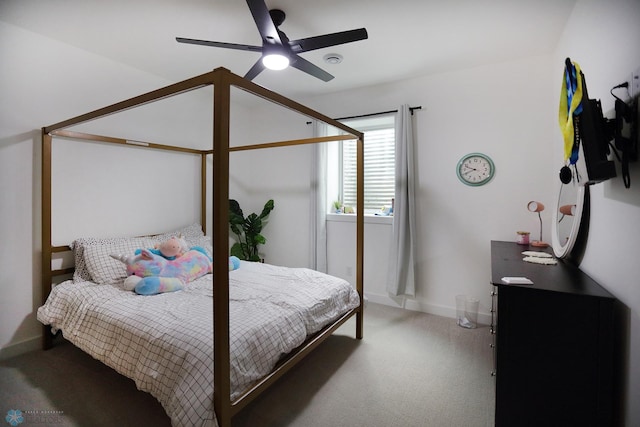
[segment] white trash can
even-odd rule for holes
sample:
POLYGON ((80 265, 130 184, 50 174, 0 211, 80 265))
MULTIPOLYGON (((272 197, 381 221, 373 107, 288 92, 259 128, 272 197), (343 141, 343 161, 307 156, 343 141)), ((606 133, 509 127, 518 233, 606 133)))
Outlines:
POLYGON ((477 328, 477 323, 479 300, 467 297, 466 295, 456 295, 456 310, 457 324, 464 328, 477 328))

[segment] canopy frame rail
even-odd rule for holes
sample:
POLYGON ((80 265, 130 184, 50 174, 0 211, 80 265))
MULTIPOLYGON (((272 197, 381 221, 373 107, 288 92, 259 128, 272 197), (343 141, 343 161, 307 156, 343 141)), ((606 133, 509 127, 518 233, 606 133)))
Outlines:
MULTIPOLYGON (((52 254, 65 248, 52 246, 51 201, 51 162, 52 140, 54 136, 120 144, 148 148, 191 152, 201 155, 202 177, 202 226, 206 228, 206 168, 207 156, 213 154, 213 168, 211 180, 212 203, 212 234, 220 237, 213 240, 213 272, 216 284, 214 288, 214 392, 213 401, 215 413, 220 427, 229 427, 235 413, 287 371, 349 318, 356 315, 356 339, 363 339, 364 293, 363 279, 364 229, 364 134, 316 111, 232 73, 221 67, 209 72, 42 128, 42 296, 44 304, 51 290, 54 271, 51 266, 52 254), (360 304, 322 332, 312 337, 271 374, 234 402, 230 400, 229 307, 227 255, 229 238, 228 215, 229 152, 356 139, 357 154, 356 179, 357 186, 356 221, 356 289, 360 298, 360 304), (212 150, 197 150, 71 131, 66 128, 207 86, 214 86, 213 97, 213 133, 212 150), (231 87, 237 88, 288 109, 337 128, 349 135, 329 136, 234 147, 229 145, 231 87)), ((51 335, 44 331, 43 347, 51 346, 51 335)))

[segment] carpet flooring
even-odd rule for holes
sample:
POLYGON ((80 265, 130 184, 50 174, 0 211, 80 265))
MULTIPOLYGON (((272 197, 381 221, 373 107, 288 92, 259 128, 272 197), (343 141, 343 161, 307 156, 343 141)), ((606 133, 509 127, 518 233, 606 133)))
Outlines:
MULTIPOLYGON (((495 383, 490 374, 493 366, 489 329, 481 325, 476 329, 460 328, 453 319, 369 303, 365 309, 364 340, 354 340, 355 325, 351 319, 300 364, 234 417, 233 425, 239 427, 338 427, 342 426, 357 427, 427 426, 440 427, 486 427, 494 425, 495 383)), ((66 341, 60 339, 52 350, 29 353, 0 362, 0 414, 4 419, 14 409, 23 413, 22 427, 37 425, 68 427, 133 426, 169 426, 170 422, 162 407, 151 395, 137 390, 133 382, 82 352, 66 341)))

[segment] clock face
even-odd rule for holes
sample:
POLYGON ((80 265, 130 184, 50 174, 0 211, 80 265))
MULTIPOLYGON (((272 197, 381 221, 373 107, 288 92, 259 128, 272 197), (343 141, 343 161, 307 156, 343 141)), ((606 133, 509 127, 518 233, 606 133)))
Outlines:
POLYGON ((471 186, 478 186, 486 184, 493 178, 495 171, 495 167, 493 161, 486 155, 479 153, 470 153, 472 154, 465 155, 458 163, 456 172, 459 179, 464 183, 471 186))

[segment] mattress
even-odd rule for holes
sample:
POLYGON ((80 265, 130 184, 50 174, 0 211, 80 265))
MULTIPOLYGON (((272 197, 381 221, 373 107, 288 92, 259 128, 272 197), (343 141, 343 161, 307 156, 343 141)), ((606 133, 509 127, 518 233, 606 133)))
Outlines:
MULTIPOLYGON (((51 326, 54 332, 60 330, 65 338, 84 351, 134 381, 139 389, 150 393, 163 405, 174 426, 197 426, 216 419, 213 410, 213 275, 207 275, 189 284, 181 291, 150 296, 137 295, 112 284, 99 284, 88 281, 66 281, 54 287, 45 304, 38 309, 37 317, 40 322, 51 326)), ((352 286, 344 280, 308 269, 283 267, 242 261, 239 269, 229 272, 229 300, 231 371, 231 400, 235 399, 256 381, 268 374, 282 357, 300 345, 311 335, 359 304, 359 296, 352 286)))

